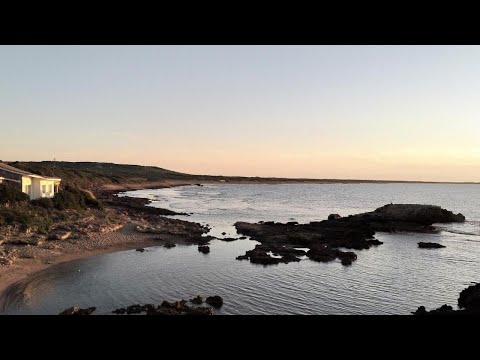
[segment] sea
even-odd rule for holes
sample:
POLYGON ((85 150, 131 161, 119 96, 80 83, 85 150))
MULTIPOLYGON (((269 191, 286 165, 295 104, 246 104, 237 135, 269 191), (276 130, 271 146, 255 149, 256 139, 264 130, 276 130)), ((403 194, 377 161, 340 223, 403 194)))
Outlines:
POLYGON ((37 273, 13 285, 1 300, 3 314, 57 314, 70 306, 97 307, 95 314, 111 314, 112 310, 134 304, 160 304, 163 300, 172 301, 217 295, 224 299, 224 305, 214 313, 227 315, 280 314, 361 315, 410 314, 423 304, 428 310, 447 304, 456 308, 459 291, 480 280, 480 185, 470 184, 384 183, 288 184, 227 184, 193 185, 151 190, 130 191, 119 195, 147 198, 153 201, 148 206, 164 208, 189 214, 171 217, 210 225, 210 235, 218 237, 239 237, 233 225, 236 221, 307 222, 325 220, 331 212, 344 216, 370 211, 389 203, 433 204, 466 216, 466 223, 436 224, 440 231, 434 234, 396 233, 378 233, 374 236, 385 244, 356 252, 358 259, 350 266, 342 266, 339 260, 327 263, 314 262, 305 257, 300 262, 266 266, 234 259, 259 243, 249 239, 231 241, 211 240, 209 254, 201 254, 195 246, 178 246, 169 249, 159 246, 147 248, 143 253, 131 250, 96 256, 56 265, 37 273), (439 249, 419 249, 419 241, 439 243, 447 247, 439 249))

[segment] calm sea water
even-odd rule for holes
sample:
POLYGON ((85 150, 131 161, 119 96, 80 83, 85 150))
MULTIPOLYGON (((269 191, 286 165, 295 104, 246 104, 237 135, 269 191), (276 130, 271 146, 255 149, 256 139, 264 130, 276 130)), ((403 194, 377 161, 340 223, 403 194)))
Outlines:
POLYGON ((431 309, 447 303, 456 307, 459 292, 473 282, 480 281, 480 185, 430 184, 337 184, 315 185, 225 185, 188 186, 174 188, 129 192, 129 196, 149 197, 154 202, 150 205, 193 214, 176 217, 211 225, 214 236, 238 236, 233 225, 235 221, 297 221, 301 223, 324 219, 331 213, 346 215, 369 211, 388 203, 409 203, 434 204, 465 215, 468 221, 463 224, 442 224, 440 234, 376 234, 384 245, 356 252, 359 259, 350 267, 342 266, 339 261, 328 263, 317 263, 306 259, 301 262, 271 266, 256 265, 245 261, 236 261, 235 257, 254 247, 256 242, 249 240, 238 240, 233 242, 211 241, 211 253, 205 255, 198 252, 196 246, 178 246, 172 249, 160 247, 149 248, 147 252, 124 251, 61 264, 42 271, 12 288, 8 297, 3 297, 5 314, 55 314, 70 306, 96 306, 99 314, 106 314, 116 308, 137 303, 160 303, 164 300, 188 299, 197 295, 221 295, 224 299, 224 305, 218 314, 408 314, 422 304, 431 309), (434 250, 418 249, 418 241, 433 241, 443 244, 447 248, 434 250))

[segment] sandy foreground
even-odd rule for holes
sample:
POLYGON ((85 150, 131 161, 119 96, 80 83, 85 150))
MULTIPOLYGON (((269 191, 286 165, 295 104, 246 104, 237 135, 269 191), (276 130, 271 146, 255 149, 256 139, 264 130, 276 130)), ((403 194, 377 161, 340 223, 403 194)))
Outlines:
MULTIPOLYGON (((48 241, 47 247, 54 247, 54 249, 41 248, 28 245, 22 246, 21 252, 23 257, 19 258, 14 264, 7 266, 0 266, 0 295, 9 286, 16 282, 24 279, 36 272, 47 268, 57 264, 74 260, 118 251, 149 247, 150 246, 162 246, 164 242, 156 239, 157 235, 151 234, 140 233, 135 230, 135 225, 131 223, 116 232, 97 234, 88 239, 63 240, 48 241), (27 258, 32 255, 36 258, 27 258)), ((186 244, 180 237, 172 236, 168 236, 169 241, 179 244, 186 244)), ((167 239, 167 236, 162 235, 162 239, 167 239)))
MULTIPOLYGON (((138 213, 137 208, 129 209, 108 206, 106 210, 124 226, 118 230, 102 232, 92 232, 87 236, 81 236, 77 238, 69 238, 65 240, 45 240, 41 245, 17 245, 13 247, 17 253, 15 262, 10 265, 0 265, 0 296, 11 285, 26 278, 34 273, 57 264, 74 260, 118 251, 157 246, 163 246, 167 240, 176 244, 186 244, 186 236, 167 233, 179 227, 185 231, 194 233, 195 228, 182 225, 185 221, 169 219, 165 217, 138 213), (164 234, 143 233, 136 230, 137 225, 152 225, 152 217, 159 220, 153 224, 165 228, 168 232, 164 234)), ((171 181, 164 181, 146 184, 131 184, 127 186, 106 186, 101 189, 116 192, 131 190, 159 188, 186 185, 190 185, 190 183, 171 181)))

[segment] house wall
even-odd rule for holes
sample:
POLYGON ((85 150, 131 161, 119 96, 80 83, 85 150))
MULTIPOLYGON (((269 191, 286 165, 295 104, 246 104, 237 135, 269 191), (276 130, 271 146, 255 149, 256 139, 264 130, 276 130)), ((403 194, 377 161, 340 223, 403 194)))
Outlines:
POLYGON ((4 183, 3 182, 3 178, 0 177, 0 184, 4 183))
POLYGON ((35 178, 31 178, 31 194, 29 194, 31 199, 46 198, 53 198, 55 194, 55 181, 51 180, 35 178))
POLYGON ((31 188, 32 182, 30 177, 24 176, 22 178, 21 187, 21 191, 31 197, 31 188))

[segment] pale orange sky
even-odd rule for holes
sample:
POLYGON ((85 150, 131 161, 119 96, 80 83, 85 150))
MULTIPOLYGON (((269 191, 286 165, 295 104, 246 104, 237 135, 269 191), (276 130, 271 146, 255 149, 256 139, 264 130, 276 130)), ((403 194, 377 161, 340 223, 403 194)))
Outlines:
POLYGON ((118 46, 0 46, 0 160, 42 160, 95 161, 154 165, 178 171, 198 174, 326 178, 442 181, 480 181, 480 107, 480 48, 476 46, 118 46))

